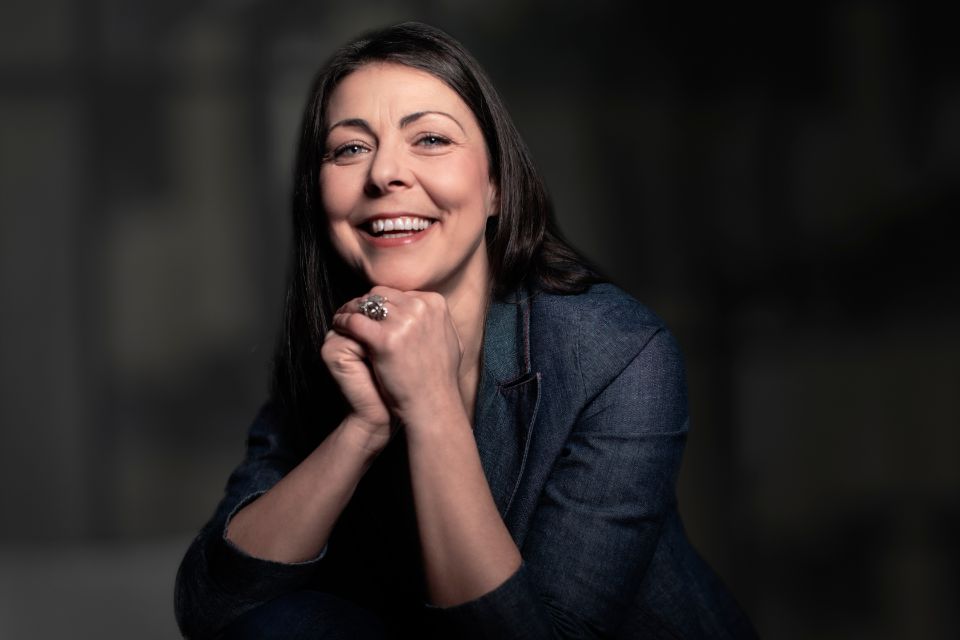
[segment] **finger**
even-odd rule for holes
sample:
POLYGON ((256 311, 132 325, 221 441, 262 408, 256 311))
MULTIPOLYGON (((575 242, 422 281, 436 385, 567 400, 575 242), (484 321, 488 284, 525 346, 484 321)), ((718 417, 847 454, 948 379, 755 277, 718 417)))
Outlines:
POLYGON ((346 336, 339 336, 339 338, 342 342, 340 347, 345 351, 350 353, 359 360, 367 360, 367 350, 363 344, 353 339, 346 336))
POLYGON ((450 310, 445 297, 441 294, 435 292, 425 291, 410 291, 406 294, 411 301, 408 305, 408 309, 412 312, 414 305, 413 301, 422 304, 423 311, 441 314, 446 317, 447 323, 452 330, 457 339, 459 351, 462 357, 464 350, 464 345, 456 325, 452 320, 450 310))
POLYGON ((358 301, 362 300, 371 295, 379 295, 385 299, 385 304, 392 305, 399 309, 405 308, 410 303, 411 299, 407 292, 383 285, 376 285, 369 290, 365 295, 358 298, 358 301))
POLYGON ((410 291, 405 293, 408 306, 411 304, 423 304, 423 308, 436 312, 449 313, 449 309, 446 299, 443 295, 436 292, 428 291, 410 291))
POLYGON ((337 309, 335 310, 334 314, 346 313, 351 312, 357 312, 359 303, 363 298, 352 298, 343 304, 337 309))
POLYGON ((409 299, 402 291, 383 286, 373 287, 369 292, 361 296, 350 299, 338 308, 334 313, 355 313, 360 312, 361 303, 365 301, 370 295, 378 295, 384 298, 384 306, 391 305, 397 308, 403 307, 409 299))
POLYGON ((383 285, 374 285, 366 295, 376 294, 386 298, 389 300, 395 299, 400 300, 406 296, 404 291, 383 285))
POLYGON ((328 368, 333 372, 347 370, 352 362, 368 362, 366 348, 359 342, 351 338, 333 331, 329 331, 321 350, 321 358, 328 368))
POLYGON ((340 349, 348 351, 357 355, 361 358, 366 358, 366 347, 358 341, 331 328, 325 335, 324 342, 324 346, 333 349, 340 349))
POLYGON ((334 314, 332 321, 333 330, 367 345, 376 345, 383 335, 383 328, 380 321, 374 320, 357 311, 347 310, 334 314))

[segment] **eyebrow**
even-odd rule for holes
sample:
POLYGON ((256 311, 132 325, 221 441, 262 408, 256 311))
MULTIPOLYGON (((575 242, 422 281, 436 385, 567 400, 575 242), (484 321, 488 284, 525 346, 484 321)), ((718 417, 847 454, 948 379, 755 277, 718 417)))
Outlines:
POLYGON ((427 110, 413 113, 405 116, 400 119, 399 124, 401 128, 406 126, 427 115, 439 115, 447 117, 451 120, 466 134, 466 131, 460 122, 450 114, 445 112, 432 110, 427 110))
MULTIPOLYGON (((461 123, 454 117, 448 113, 440 111, 429 110, 412 113, 402 117, 399 122, 399 127, 403 128, 409 125, 423 117, 429 115, 439 115, 447 117, 451 120, 466 134, 465 130, 461 123)), ((361 129, 373 137, 377 137, 372 128, 366 120, 359 118, 349 118, 335 122, 327 129, 327 133, 338 127, 348 127, 361 129)))
POLYGON ((376 136, 369 124, 366 120, 358 118, 349 118, 347 119, 341 120, 331 125, 327 130, 327 134, 337 127, 343 127, 358 128, 363 130, 376 139, 376 136))

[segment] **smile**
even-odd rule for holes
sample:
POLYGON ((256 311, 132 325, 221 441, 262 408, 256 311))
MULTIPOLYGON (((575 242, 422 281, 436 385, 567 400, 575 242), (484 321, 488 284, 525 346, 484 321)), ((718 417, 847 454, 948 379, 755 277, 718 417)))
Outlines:
POLYGON ((421 231, 432 225, 435 221, 425 218, 410 216, 403 216, 394 218, 378 218, 370 221, 363 226, 371 235, 378 236, 382 234, 387 235, 402 235, 406 232, 412 231, 415 232, 421 231))
POLYGON ((369 242, 375 246, 382 247, 396 246, 409 244, 420 239, 437 221, 416 216, 397 216, 395 217, 380 217, 366 222, 360 225, 361 235, 369 242))

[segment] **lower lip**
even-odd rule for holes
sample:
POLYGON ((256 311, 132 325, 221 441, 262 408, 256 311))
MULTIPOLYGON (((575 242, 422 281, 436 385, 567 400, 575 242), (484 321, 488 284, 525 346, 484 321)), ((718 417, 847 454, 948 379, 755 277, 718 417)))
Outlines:
POLYGON ((361 235, 367 242, 376 247, 383 248, 395 247, 408 245, 418 241, 431 232, 433 228, 437 226, 440 222, 435 222, 422 231, 405 236, 389 238, 374 236, 361 229, 361 235))

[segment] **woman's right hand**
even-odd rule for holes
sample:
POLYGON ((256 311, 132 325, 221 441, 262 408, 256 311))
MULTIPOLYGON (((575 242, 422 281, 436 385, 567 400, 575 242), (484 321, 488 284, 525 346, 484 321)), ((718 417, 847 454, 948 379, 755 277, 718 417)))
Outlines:
POLYGON ((326 334, 324 343, 321 349, 321 356, 353 410, 352 419, 345 422, 352 428, 359 428, 371 448, 378 450, 386 446, 391 434, 391 415, 383 401, 372 371, 365 359, 366 354, 363 346, 355 340, 331 330, 326 334))

